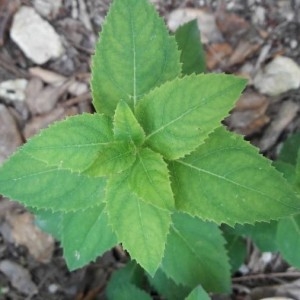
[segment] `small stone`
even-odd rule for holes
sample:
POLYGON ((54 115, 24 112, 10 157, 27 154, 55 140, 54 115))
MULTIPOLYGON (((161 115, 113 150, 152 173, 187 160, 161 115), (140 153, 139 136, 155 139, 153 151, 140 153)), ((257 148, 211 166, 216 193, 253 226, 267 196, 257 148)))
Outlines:
POLYGON ((59 12, 59 10, 62 6, 62 0, 34 0, 33 4, 38 13, 44 17, 49 18, 51 19, 56 17, 59 12))
POLYGON ((271 62, 258 72, 254 79, 254 85, 261 93, 273 96, 279 95, 292 89, 298 89, 300 86, 300 66, 290 58, 282 56, 276 56, 271 62))
POLYGON ((10 35, 13 41, 20 47, 27 57, 37 64, 45 64, 48 60, 60 57, 64 53, 64 49, 59 36, 51 25, 40 17, 33 8, 22 6, 14 16, 12 25, 10 35))
POLYGON ((25 99, 25 90, 27 86, 28 81, 25 79, 16 79, 14 80, 10 80, 4 81, 0 83, 0 97, 1 97, 7 100, 14 101, 24 101, 25 99))

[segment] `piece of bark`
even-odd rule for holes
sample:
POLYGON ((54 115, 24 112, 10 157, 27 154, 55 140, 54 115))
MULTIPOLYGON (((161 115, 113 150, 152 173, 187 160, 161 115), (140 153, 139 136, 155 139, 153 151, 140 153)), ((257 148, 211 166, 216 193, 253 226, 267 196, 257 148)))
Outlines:
POLYGON ((12 154, 17 148, 19 146, 23 144, 22 138, 16 123, 14 119, 7 108, 4 105, 0 104, 0 159, 0 166, 8 157, 8 156, 12 154))

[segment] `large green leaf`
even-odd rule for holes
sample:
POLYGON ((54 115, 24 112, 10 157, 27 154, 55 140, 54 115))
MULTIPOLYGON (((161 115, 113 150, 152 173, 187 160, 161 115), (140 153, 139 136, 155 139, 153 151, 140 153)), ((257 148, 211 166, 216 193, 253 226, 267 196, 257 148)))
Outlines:
POLYGON ((82 171, 90 165, 97 157, 100 149, 113 140, 112 122, 108 117, 97 114, 84 114, 68 118, 61 122, 55 124, 44 130, 38 135, 29 140, 23 147, 23 151, 35 158, 50 165, 70 169, 74 171, 82 171))
POLYGON ((172 218, 173 223, 169 232, 165 253, 162 264, 163 271, 177 282, 192 287, 201 284, 206 290, 216 292, 228 292, 230 289, 230 270, 226 251, 224 246, 225 242, 217 225, 199 219, 182 213, 173 213, 172 218))
POLYGON ((182 74, 202 73, 206 71, 205 54, 200 38, 200 32, 198 28, 197 20, 193 20, 179 27, 176 32, 175 35, 179 50, 181 50, 181 54, 180 59, 182 63, 182 74))
POLYGON ((138 197, 130 188, 128 182, 128 174, 124 172, 119 175, 112 177, 108 183, 106 196, 107 208, 110 223, 117 235, 118 239, 129 252, 132 258, 136 260, 140 265, 153 275, 157 269, 162 259, 164 251, 166 239, 171 221, 170 213, 145 202, 138 197))
POLYGON ((267 159, 260 155, 255 148, 246 142, 238 135, 228 132, 223 128, 219 128, 207 139, 205 143, 189 156, 183 159, 173 162, 170 166, 176 205, 178 209, 208 220, 212 220, 218 223, 226 223, 230 225, 237 223, 250 223, 278 218, 290 215, 300 209, 300 203, 282 175, 275 170, 267 159))
POLYGON ((99 150, 98 155, 94 162, 85 170, 84 174, 92 176, 105 176, 113 174, 118 173, 130 167, 134 162, 136 158, 136 149, 134 144, 126 142, 120 141, 115 141, 104 146, 99 150))
POLYGON ((160 154, 156 153, 149 149, 143 148, 137 155, 137 159, 134 165, 130 170, 129 181, 131 188, 141 199, 145 201, 145 202, 163 209, 173 210, 175 205, 173 195, 169 178, 169 173, 166 164, 160 154))
POLYGON ((93 60, 92 67, 92 83, 93 103, 97 111, 112 116, 119 100, 124 99, 132 109, 137 102, 141 97, 150 90, 166 81, 174 78, 180 74, 179 52, 174 37, 170 37, 162 19, 158 15, 153 6, 146 0, 115 0, 106 18, 93 60))
POLYGON ((145 134, 142 128, 136 119, 132 111, 125 101, 120 101, 116 109, 114 117, 114 135, 117 140, 132 142, 138 146, 142 144, 145 138, 145 134))
POLYGON ((246 82, 244 79, 222 74, 193 75, 171 81, 165 84, 146 95, 139 103, 136 110, 137 119, 144 129, 146 133, 146 143, 154 150, 160 153, 167 159, 176 159, 189 153, 201 144, 214 129, 220 126, 220 122, 228 113, 239 96, 244 87, 246 82))
POLYGON ((44 162, 32 157, 21 149, 7 161, 4 164, 0 169, 0 190, 2 194, 12 199, 17 200, 28 206, 40 209, 48 209, 56 211, 72 211, 94 206, 102 202, 104 195, 104 190, 106 183, 106 178, 96 178, 88 177, 79 173, 73 172, 53 166, 50 166, 44 162))
POLYGON ((64 250, 64 255, 69 269, 72 270, 79 268, 87 264, 98 256, 102 255, 106 251, 110 249, 117 244, 117 239, 111 228, 108 224, 108 220, 104 208, 104 204, 81 211, 71 212, 63 214, 62 225, 62 230, 61 234, 62 238, 61 242, 64 250))
POLYGON ((286 261, 297 268, 300 268, 300 254, 299 256, 300 250, 300 213, 298 215, 285 218, 279 221, 277 233, 276 238, 277 245, 279 250, 286 261))

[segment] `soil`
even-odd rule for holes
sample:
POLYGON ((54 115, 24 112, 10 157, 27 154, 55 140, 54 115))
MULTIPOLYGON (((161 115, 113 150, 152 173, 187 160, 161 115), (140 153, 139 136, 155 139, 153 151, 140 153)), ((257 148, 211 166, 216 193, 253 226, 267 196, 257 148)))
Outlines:
MULTIPOLYGON (((241 104, 244 114, 240 115, 238 106, 225 123, 229 128, 242 134, 255 145, 259 147, 262 153, 272 159, 276 159, 283 141, 292 133, 300 131, 300 89, 293 89, 275 96, 262 95, 251 85, 251 75, 277 56, 287 56, 300 65, 300 0, 249 0, 245 1, 239 0, 216 1, 212 0, 153 0, 162 17, 167 20, 172 12, 178 9, 192 8, 207 12, 216 18, 218 29, 225 38, 221 41, 209 41, 205 46, 208 61, 209 71, 241 74, 250 78, 247 94, 256 99, 258 105, 248 109, 246 104, 241 104), (247 46, 248 55, 237 47, 250 39, 252 44, 247 46), (250 119, 245 124, 245 116, 250 119), (284 108, 286 113, 279 115, 284 108)), ((23 100, 14 100, 9 97, 0 96, 0 164, 4 161, 16 148, 37 132, 51 123, 67 116, 87 112, 93 112, 88 84, 90 76, 90 60, 98 33, 109 6, 110 0, 65 0, 60 3, 57 10, 41 16, 52 25, 63 41, 66 51, 64 55, 38 66, 29 59, 9 35, 14 15, 21 5, 33 7, 38 2, 48 3, 52 1, 16 0, 0 0, 0 83, 8 80, 25 79, 30 83, 23 100), (33 96, 37 89, 43 92, 44 102, 37 104, 33 96), (69 84, 57 87, 51 84, 51 80, 61 80, 60 76, 64 76, 63 80, 69 84), (78 90, 69 88, 74 82, 78 90), (55 73, 45 74, 43 70, 49 70, 55 73), (84 2, 86 10, 81 10, 84 2), (53 105, 48 107, 50 100, 53 105)), ((29 213, 16 204, 8 205, 7 199, 0 198, 0 299, 57 299, 74 299, 78 300, 105 299, 105 287, 112 272, 125 264, 127 255, 118 247, 107 253, 95 262, 77 271, 69 272, 67 268, 58 242, 49 245, 55 249, 49 259, 42 259, 38 256, 34 257, 28 247, 16 242, 13 237, 15 228, 12 224, 29 213), (29 280, 20 283, 20 278, 16 278, 16 273, 29 280)), ((225 299, 260 299, 269 295, 274 295, 274 289, 270 288, 275 283, 280 286, 300 278, 300 274, 294 273, 291 277, 291 268, 276 254, 271 255, 267 263, 262 263, 262 254, 250 242, 248 256, 244 266, 248 271, 247 275, 240 273, 235 275, 233 282, 233 293, 225 299), (259 287, 264 288, 252 292, 259 287), (283 274, 288 274, 288 280, 283 274)))

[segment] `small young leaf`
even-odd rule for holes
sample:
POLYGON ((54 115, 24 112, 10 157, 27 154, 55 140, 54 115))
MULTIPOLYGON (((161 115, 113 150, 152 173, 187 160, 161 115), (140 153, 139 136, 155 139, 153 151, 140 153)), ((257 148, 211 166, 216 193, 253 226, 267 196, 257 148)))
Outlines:
POLYGON ((193 75, 171 81, 154 90, 145 96, 139 103, 136 110, 137 119, 144 129, 146 133, 146 143, 155 151, 160 153, 167 159, 176 159, 185 155, 196 149, 207 137, 213 130, 220 126, 220 122, 228 113, 239 96, 245 86, 246 80, 229 75, 219 74, 193 75))
POLYGON ((198 28, 197 20, 193 20, 179 27, 176 32, 175 35, 179 50, 181 50, 181 54, 180 59, 182 63, 182 73, 188 75, 194 73, 203 73, 206 71, 205 54, 200 38, 200 32, 198 28))
POLYGON ((125 101, 120 101, 116 109, 114 117, 114 135, 117 140, 132 142, 138 146, 142 144, 145 138, 145 134, 142 128, 136 119, 133 113, 125 101))
POLYGON ((132 191, 136 193, 138 197, 139 197, 147 203, 160 208, 169 210, 173 210, 175 205, 168 172, 167 165, 164 161, 160 154, 156 153, 149 149, 143 148, 137 155, 137 159, 134 165, 130 170, 129 181, 132 191))
POLYGON ((158 15, 153 6, 146 0, 115 0, 106 18, 93 60, 92 67, 92 83, 93 103, 97 111, 112 116, 119 100, 124 99, 132 109, 137 101, 153 88, 160 85, 165 82, 173 79, 180 74, 181 70, 179 59, 180 54, 177 48, 176 42, 174 37, 170 37, 163 21, 158 15))
POLYGON ((105 176, 115 174, 127 169, 133 164, 136 158, 136 151, 135 146, 131 143, 120 141, 116 141, 103 146, 99 152, 97 157, 93 163, 85 170, 84 174, 95 177, 100 176, 105 176))
POLYGON ((238 234, 246 236, 251 238, 257 247, 263 252, 274 252, 278 251, 278 249, 276 241, 276 234, 278 225, 278 221, 272 221, 268 223, 266 222, 256 222, 254 225, 246 224, 243 225, 237 224, 234 229, 235 233, 238 234))
POLYGON ((133 259, 135 259, 146 270, 153 275, 157 269, 162 259, 164 251, 166 239, 171 221, 171 217, 169 212, 158 208, 141 200, 130 188, 128 184, 128 174, 125 172, 114 176, 108 182, 106 195, 107 209, 110 223, 115 231, 119 241, 128 251, 133 259))
POLYGON ((201 220, 182 213, 173 213, 172 218, 173 223, 169 232, 165 253, 162 264, 163 271, 177 282, 192 287, 192 288, 200 284, 208 291, 219 292, 228 292, 230 289, 230 274, 227 254, 224 246, 225 242, 219 229, 215 224, 201 221, 201 220))
POLYGON ((113 273, 110 279, 106 288, 106 295, 108 299, 112 299, 115 290, 121 286, 122 284, 126 284, 129 283, 134 285, 138 287, 142 287, 145 283, 145 277, 144 270, 134 261, 130 261, 130 262, 126 264, 126 266, 113 272, 113 273))
POLYGON ((50 127, 44 130, 38 135, 29 140, 23 147, 23 151, 35 158, 46 163, 51 166, 57 166, 61 168, 68 169, 81 172, 91 164, 96 158, 100 149, 113 140, 112 122, 108 117, 97 114, 84 114, 82 115, 74 116, 50 126, 50 127))
POLYGON ((148 274, 148 279, 151 286, 155 288, 156 291, 166 299, 175 300, 181 300, 185 298, 188 294, 190 290, 191 289, 187 287, 180 284, 176 284, 172 279, 167 277, 165 273, 159 268, 155 274, 153 278, 149 275, 148 274))
POLYGON ((50 166, 44 162, 32 157, 21 149, 7 161, 3 165, 0 169, 0 190, 2 194, 12 199, 17 200, 25 205, 39 209, 49 209, 55 211, 73 211, 94 206, 101 203, 104 198, 104 190, 106 183, 106 178, 94 178, 90 177, 54 166, 50 166))
POLYGON ((187 298, 184 299, 186 300, 210 300, 211 298, 209 296, 201 286, 196 287, 190 294, 189 294, 187 298))
POLYGON ((290 264, 296 267, 296 268, 300 268, 300 258, 299 254, 300 250, 300 214, 288 217, 283 219, 279 221, 278 226, 276 241, 280 252, 285 260, 290 264))
POLYGON ((247 252, 246 246, 246 242, 244 238, 240 236, 223 232, 223 236, 224 236, 227 242, 226 244, 226 248, 228 253, 230 265, 231 265, 231 272, 232 274, 238 270, 239 268, 243 263, 246 258, 247 252))
POLYGON ((129 283, 125 283, 120 285, 109 295, 108 300, 127 300, 131 299, 146 300, 152 300, 152 299, 149 294, 148 294, 134 285, 129 283))
POLYGON ((300 209, 299 201, 284 178, 272 167, 269 161, 258 153, 256 148, 247 143, 238 135, 228 132, 223 128, 219 128, 207 139, 205 143, 189 156, 183 159, 173 162, 170 166, 176 205, 178 209, 200 217, 201 218, 231 225, 238 223, 251 223, 284 217, 293 213, 300 209))
POLYGON ((300 149, 300 133, 299 133, 291 135, 286 141, 285 141, 281 150, 278 157, 278 160, 281 161, 288 163, 294 166, 295 166, 297 161, 299 149, 300 149))
POLYGON ((87 264, 98 256, 102 255, 106 251, 110 249, 117 244, 117 239, 111 228, 108 224, 108 220, 104 208, 104 204, 81 211, 72 212, 63 214, 62 225, 62 230, 61 234, 62 238, 61 242, 64 250, 64 256, 70 271, 81 267, 87 264))

